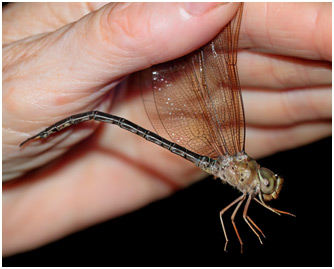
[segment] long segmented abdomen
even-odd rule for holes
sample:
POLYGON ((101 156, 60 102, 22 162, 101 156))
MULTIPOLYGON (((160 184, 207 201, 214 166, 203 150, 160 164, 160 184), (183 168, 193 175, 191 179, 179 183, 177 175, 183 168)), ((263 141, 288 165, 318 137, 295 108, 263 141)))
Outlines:
POLYGON ((106 113, 98 111, 90 111, 83 113, 73 115, 58 122, 52 125, 41 132, 34 136, 29 138, 20 144, 20 147, 30 140, 39 138, 44 139, 54 133, 58 132, 63 129, 76 124, 86 121, 93 120, 107 123, 117 125, 122 128, 133 133, 170 151, 175 154, 180 156, 192 162, 197 166, 206 166, 210 164, 213 160, 207 157, 197 154, 166 139, 144 128, 137 125, 132 122, 120 117, 106 113))

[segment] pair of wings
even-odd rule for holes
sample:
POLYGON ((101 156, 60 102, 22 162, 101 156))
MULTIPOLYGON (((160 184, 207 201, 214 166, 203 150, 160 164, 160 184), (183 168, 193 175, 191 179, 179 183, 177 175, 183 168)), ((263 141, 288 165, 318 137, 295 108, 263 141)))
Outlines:
POLYGON ((235 155, 239 152, 244 151, 245 129, 245 123, 243 105, 237 69, 237 54, 239 34, 243 5, 241 4, 235 16, 213 40, 198 50, 181 58, 154 66, 148 71, 151 78, 144 81, 150 81, 142 89, 145 108, 153 126, 159 135, 180 145, 198 154, 210 157, 215 159, 226 154, 235 155))

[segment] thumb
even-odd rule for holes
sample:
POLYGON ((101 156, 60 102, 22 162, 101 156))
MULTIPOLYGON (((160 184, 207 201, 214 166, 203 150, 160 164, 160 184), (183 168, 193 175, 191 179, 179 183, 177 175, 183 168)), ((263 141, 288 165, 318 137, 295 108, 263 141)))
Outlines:
MULTIPOLYGON (((100 9, 87 15, 76 22, 67 25, 51 33, 43 33, 3 46, 3 137, 4 144, 17 145, 37 130, 53 123, 66 115, 77 113, 83 110, 89 110, 99 105, 110 88, 117 84, 117 80, 131 73, 148 67, 154 64, 174 59, 191 52, 212 39, 233 16, 238 7, 238 3, 221 4, 215 3, 123 3, 105 5, 100 9)), ((9 146, 3 153, 17 151, 16 147, 9 146)))
POLYGON ((167 61, 184 55, 203 45, 213 38, 232 17, 236 11, 238 4, 200 3, 123 3, 107 5, 96 11, 89 14, 78 21, 67 25, 54 32, 35 36, 7 45, 3 47, 3 93, 4 109, 22 120, 30 120, 40 115, 41 107, 47 108, 49 115, 65 114, 59 107, 73 102, 80 99, 81 103, 74 106, 66 114, 87 108, 87 103, 97 103, 106 93, 105 89, 97 93, 104 86, 128 74, 148 67, 154 64, 167 61))

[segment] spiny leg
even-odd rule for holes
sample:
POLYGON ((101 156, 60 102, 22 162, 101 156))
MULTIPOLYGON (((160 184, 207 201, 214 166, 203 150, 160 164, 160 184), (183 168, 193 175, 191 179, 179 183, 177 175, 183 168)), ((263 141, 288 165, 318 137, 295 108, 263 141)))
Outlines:
POLYGON ((243 243, 240 236, 235 223, 234 220, 237 213, 237 211, 238 211, 246 196, 246 195, 245 193, 242 197, 242 199, 238 204, 235 209, 231 217, 231 221, 233 225, 235 231, 241 246, 241 253, 243 253, 243 243))
POLYGON ((260 236, 249 222, 248 220, 250 220, 250 221, 258 231, 260 231, 263 236, 265 237, 263 233, 259 228, 247 215, 248 210, 250 203, 253 198, 250 194, 249 197, 247 200, 246 204, 244 208, 243 215, 243 217, 245 221, 258 238, 261 244, 263 244, 263 243, 260 236))
POLYGON ((226 253, 227 249, 226 251, 228 240, 228 239, 224 224, 222 216, 223 216, 223 215, 228 209, 241 200, 244 200, 245 196, 245 194, 244 194, 238 198, 231 203, 223 209, 221 210, 219 214, 220 216, 221 223, 223 230, 226 242, 225 245, 224 250, 226 253))
POLYGON ((257 230, 261 233, 264 238, 266 238, 264 233, 262 231, 254 222, 247 214, 247 218, 257 230))
POLYGON ((260 197, 261 201, 260 201, 255 197, 254 196, 254 200, 264 207, 273 212, 279 215, 282 214, 283 214, 289 215, 295 217, 297 216, 293 214, 288 212, 283 211, 273 208, 266 204, 265 203, 262 199, 260 195, 260 197))

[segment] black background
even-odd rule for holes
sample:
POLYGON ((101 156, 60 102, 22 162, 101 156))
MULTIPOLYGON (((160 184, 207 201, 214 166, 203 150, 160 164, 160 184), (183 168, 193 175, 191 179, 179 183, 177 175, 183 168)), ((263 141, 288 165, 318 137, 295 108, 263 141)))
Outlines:
POLYGON ((230 222, 231 211, 227 211, 225 219, 230 241, 227 253, 223 252, 225 241, 219 218, 219 211, 240 195, 235 189, 214 180, 210 177, 186 189, 180 191, 168 198, 157 202, 135 212, 92 227, 35 250, 3 259, 3 266, 147 266, 331 266, 332 262, 332 174, 332 139, 328 138, 307 146, 277 154, 258 161, 262 166, 267 167, 284 175, 285 185, 278 200, 271 203, 272 206, 296 214, 296 218, 288 216, 278 216, 253 202, 248 213, 265 234, 264 245, 260 245, 256 237, 243 221, 241 211, 237 216, 236 220, 244 245, 244 254, 240 254, 240 247, 230 222))

